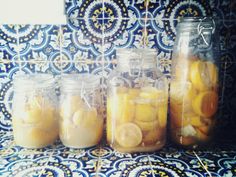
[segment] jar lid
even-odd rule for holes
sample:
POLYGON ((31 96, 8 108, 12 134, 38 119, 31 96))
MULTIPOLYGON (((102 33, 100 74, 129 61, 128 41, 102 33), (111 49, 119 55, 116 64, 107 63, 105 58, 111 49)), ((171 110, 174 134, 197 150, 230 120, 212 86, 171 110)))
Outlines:
POLYGON ((100 84, 100 77, 96 75, 90 74, 63 74, 61 77, 61 81, 60 83, 62 90, 67 91, 79 90, 84 88, 85 89, 94 89, 94 88, 99 86, 100 84))
POLYGON ((53 86, 55 82, 53 75, 47 74, 20 74, 15 77, 13 83, 14 88, 16 88, 16 92, 18 89, 31 90, 38 89, 49 88, 53 86))

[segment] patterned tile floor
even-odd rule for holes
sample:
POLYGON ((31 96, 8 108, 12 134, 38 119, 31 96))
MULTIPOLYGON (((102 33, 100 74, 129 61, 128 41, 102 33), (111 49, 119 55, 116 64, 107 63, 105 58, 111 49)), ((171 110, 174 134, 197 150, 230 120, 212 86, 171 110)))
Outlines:
POLYGON ((136 153, 132 154, 126 153, 121 153, 113 150, 105 145, 100 145, 95 147, 84 149, 70 149, 65 147, 59 142, 57 142, 53 145, 40 149, 25 149, 14 145, 13 138, 11 132, 0 134, 0 177, 32 177, 36 176, 43 177, 67 177, 71 176, 80 177, 120 177, 145 177, 166 176, 207 177, 205 176, 214 177, 231 177, 236 176, 236 146, 231 146, 231 148, 224 149, 220 148, 212 150, 193 151, 177 149, 170 145, 168 145, 160 151, 152 153, 136 153))

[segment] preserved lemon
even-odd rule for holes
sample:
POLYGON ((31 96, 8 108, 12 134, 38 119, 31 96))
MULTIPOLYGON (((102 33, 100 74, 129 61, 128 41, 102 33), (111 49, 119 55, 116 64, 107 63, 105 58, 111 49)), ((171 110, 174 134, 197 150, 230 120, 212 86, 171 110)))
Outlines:
POLYGON ((199 93, 193 101, 192 104, 193 109, 195 112, 197 114, 203 117, 209 117, 213 116, 216 112, 217 110, 218 100, 218 96, 216 92, 212 91, 205 91, 207 92, 203 92, 199 93))
POLYGON ((73 96, 69 96, 65 98, 62 102, 62 104, 60 110, 60 116, 65 119, 68 118, 69 118, 74 114, 76 110, 82 106, 83 106, 83 101, 82 101, 80 96, 74 95, 73 96))
POLYGON ((198 90, 203 91, 209 90, 209 89, 217 84, 218 78, 218 72, 216 67, 213 63, 209 62, 205 62, 200 60, 196 61, 191 65, 191 70, 190 77, 193 84, 198 90))
POLYGON ((142 121, 146 122, 147 120, 147 122, 156 120, 157 111, 152 105, 145 103, 137 103, 135 111, 135 119, 138 121, 142 121))
POLYGON ((135 120, 135 123, 140 127, 142 131, 149 131, 154 129, 158 127, 158 120, 150 121, 151 122, 143 121, 135 120))
POLYGON ((141 130, 138 126, 133 123, 127 123, 123 124, 118 127, 117 128, 115 134, 115 138, 118 143, 123 147, 128 147, 126 148, 135 147, 137 146, 141 143, 142 139, 142 134, 141 130))

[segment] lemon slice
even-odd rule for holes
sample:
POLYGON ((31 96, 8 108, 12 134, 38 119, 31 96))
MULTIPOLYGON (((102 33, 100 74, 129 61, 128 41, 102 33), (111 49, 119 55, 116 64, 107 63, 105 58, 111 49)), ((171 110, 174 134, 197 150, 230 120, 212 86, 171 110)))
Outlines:
POLYGON ((216 112, 217 111, 218 97, 217 93, 213 91, 205 91, 207 92, 203 92, 199 93, 193 101, 192 104, 193 110, 199 115, 203 117, 209 117, 213 116, 216 112))
POLYGON ((141 130, 138 126, 133 123, 126 123, 117 127, 115 134, 115 138, 117 142, 118 142, 120 146, 128 148, 132 147, 136 147, 137 146, 141 143, 142 139, 142 134, 141 130))
POLYGON ((42 109, 38 108, 39 107, 35 107, 25 112, 26 117, 23 118, 25 119, 23 119, 25 123, 34 124, 35 124, 39 123, 42 119, 43 118, 42 115, 43 115, 42 113, 42 109))
POLYGON ((148 121, 152 121, 156 120, 157 115, 157 111, 151 104, 147 103, 138 103, 136 104, 135 115, 135 119, 138 121, 145 121, 143 122, 148 121))
POLYGON ((148 122, 141 121, 135 120, 135 123, 140 127, 142 131, 148 131, 158 128, 159 124, 158 125, 158 120, 156 120, 148 122))

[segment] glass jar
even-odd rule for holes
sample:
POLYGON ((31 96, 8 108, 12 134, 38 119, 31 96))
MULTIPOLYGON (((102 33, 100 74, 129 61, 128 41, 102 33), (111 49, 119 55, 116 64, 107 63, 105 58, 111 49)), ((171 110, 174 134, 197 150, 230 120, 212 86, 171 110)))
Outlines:
POLYGON ((166 79, 157 69, 156 54, 155 50, 147 49, 137 50, 139 49, 122 49, 117 51, 117 56, 118 62, 117 67, 110 75, 108 79, 107 113, 107 135, 106 133, 108 144, 113 148, 122 152, 145 152, 157 150, 164 146, 166 139, 167 104, 168 96, 168 87, 166 79))
POLYGON ((102 102, 101 98, 100 79, 99 77, 94 75, 88 74, 74 74, 72 75, 63 75, 61 81, 60 109, 60 138, 63 144, 68 147, 75 148, 83 148, 90 147, 96 145, 100 142, 103 132, 102 102))
POLYGON ((55 83, 53 76, 46 74, 39 74, 35 75, 20 75, 15 78, 13 82, 14 91, 13 102, 13 111, 12 115, 13 129, 14 140, 17 145, 28 148, 40 148, 52 144, 58 137, 58 122, 57 103, 57 99, 54 87, 55 83))
POLYGON ((218 46, 216 37, 214 20, 210 18, 185 18, 177 25, 177 36, 173 52, 172 61, 172 75, 170 93, 171 136, 173 141, 179 145, 192 148, 206 144, 211 139, 215 122, 215 116, 218 106, 218 88, 219 84, 218 75, 218 46))

